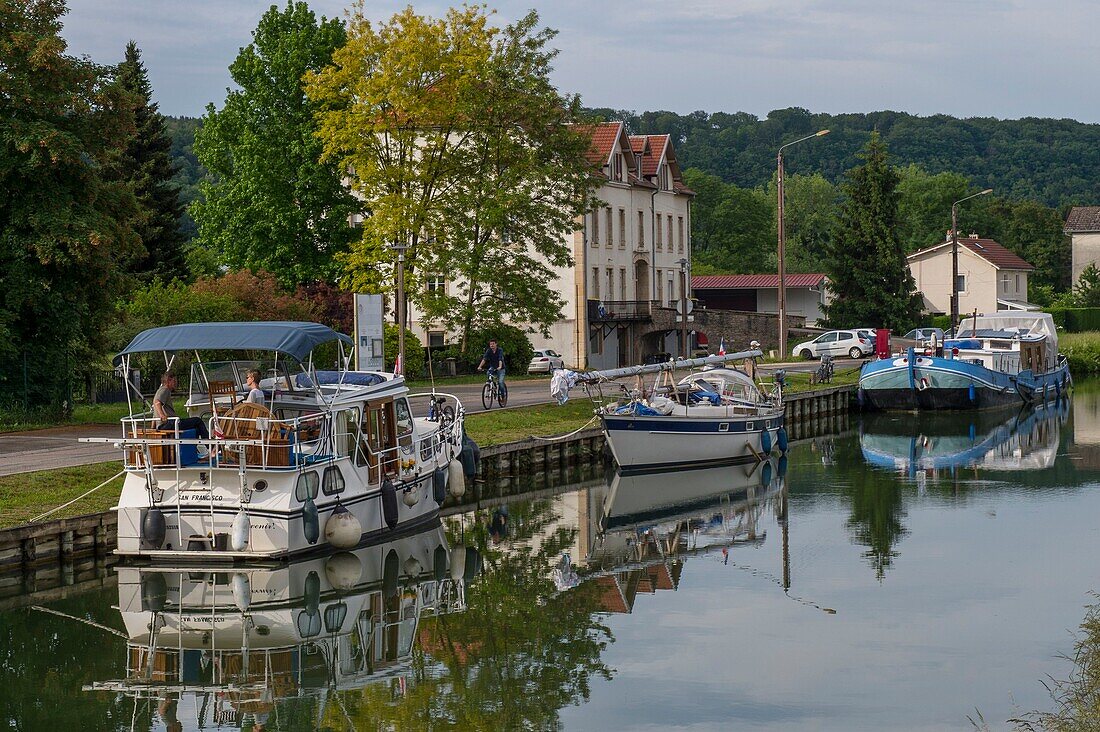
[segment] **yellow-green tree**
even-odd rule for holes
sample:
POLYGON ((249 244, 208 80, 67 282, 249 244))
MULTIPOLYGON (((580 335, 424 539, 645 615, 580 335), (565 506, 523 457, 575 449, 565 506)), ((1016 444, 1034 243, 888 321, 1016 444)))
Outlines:
POLYGON ((408 244, 407 289, 430 313, 463 332, 481 323, 511 319, 542 325, 559 318, 561 298, 549 288, 553 267, 572 263, 566 236, 588 204, 594 178, 586 157, 589 141, 571 126, 580 112, 577 98, 561 96, 548 79, 554 51, 546 49, 554 31, 539 28, 535 12, 502 29, 491 25, 491 12, 479 6, 450 9, 442 19, 418 15, 409 7, 377 27, 365 18, 359 5, 348 24, 348 43, 333 54, 333 65, 306 78, 306 93, 321 104, 319 134, 327 157, 340 161, 367 213, 359 240, 343 258, 345 284, 358 290, 381 291, 392 283, 394 255, 387 247, 394 243, 408 244), (420 287, 426 275, 442 275, 456 284, 445 293, 436 287, 428 298, 420 287))

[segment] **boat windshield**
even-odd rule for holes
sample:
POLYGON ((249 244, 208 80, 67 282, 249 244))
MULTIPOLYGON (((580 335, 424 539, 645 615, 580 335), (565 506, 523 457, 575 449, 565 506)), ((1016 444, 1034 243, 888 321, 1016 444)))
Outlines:
POLYGON ((189 395, 189 401, 203 401, 207 399, 214 384, 215 390, 229 388, 237 392, 247 392, 246 379, 249 370, 258 370, 261 374, 260 388, 266 392, 295 393, 295 381, 289 374, 285 360, 275 363, 270 360, 232 360, 215 362, 196 362, 191 364, 189 395))
POLYGON ((689 376, 682 380, 682 384, 693 384, 708 391, 727 397, 754 402, 760 400, 760 392, 753 380, 745 373, 734 369, 718 368, 689 376))

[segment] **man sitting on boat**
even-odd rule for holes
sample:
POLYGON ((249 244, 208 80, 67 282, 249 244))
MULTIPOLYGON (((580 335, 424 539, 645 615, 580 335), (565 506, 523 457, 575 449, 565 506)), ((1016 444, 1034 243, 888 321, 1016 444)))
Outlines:
POLYGON ((161 385, 155 393, 153 401, 153 408, 156 415, 161 421, 156 429, 164 431, 176 431, 195 430, 197 437, 204 440, 210 437, 205 423, 201 418, 195 417, 178 418, 172 402, 172 390, 177 386, 177 380, 174 374, 166 371, 161 378, 161 385))
POLYGON ((246 380, 246 384, 250 389, 245 399, 246 402, 265 406, 265 397, 263 392, 259 387, 261 376, 260 371, 254 369, 247 372, 246 380))

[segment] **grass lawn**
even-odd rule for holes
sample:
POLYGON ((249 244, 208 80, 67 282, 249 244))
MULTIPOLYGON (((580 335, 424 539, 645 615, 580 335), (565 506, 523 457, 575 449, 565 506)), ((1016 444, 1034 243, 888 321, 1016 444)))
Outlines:
POLYGON ((519 408, 493 411, 467 415, 465 422, 467 432, 479 446, 493 445, 524 439, 531 436, 550 436, 563 434, 578 429, 593 417, 593 405, 589 399, 579 396, 560 406, 553 404, 532 405, 519 408))
MULTIPOLYGON (((0 477, 0 527, 8 527, 24 523, 37 516, 72 499, 99 484, 122 470, 121 461, 43 471, 0 477)), ((106 511, 116 504, 124 478, 120 477, 83 500, 45 519, 50 520, 106 511)))
POLYGON ((92 424, 115 423, 129 414, 126 402, 121 403, 77 404, 70 419, 66 420, 55 420, 41 414, 20 414, 0 412, 0 432, 13 432, 76 424, 92 424))

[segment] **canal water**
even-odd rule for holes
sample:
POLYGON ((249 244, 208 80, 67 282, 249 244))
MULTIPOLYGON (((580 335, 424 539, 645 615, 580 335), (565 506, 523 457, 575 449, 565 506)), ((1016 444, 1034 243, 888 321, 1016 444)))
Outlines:
MULTIPOLYGON (((1077 644, 1092 648, 1086 629, 1100 585, 1100 482, 1100 389, 1084 384, 1068 403, 1034 411, 934 418, 913 415, 852 417, 850 432, 797 443, 786 458, 751 469, 740 467, 625 477, 614 474, 516 499, 487 500, 479 511, 444 517, 440 526, 386 544, 274 569, 224 572, 117 569, 110 585, 72 598, 0 611, 0 725, 15 730, 608 729, 917 730, 1004 728, 1059 708, 1043 681, 1075 679, 1077 644)), ((1058 696, 1081 692, 1082 683, 1054 688, 1058 696)))

